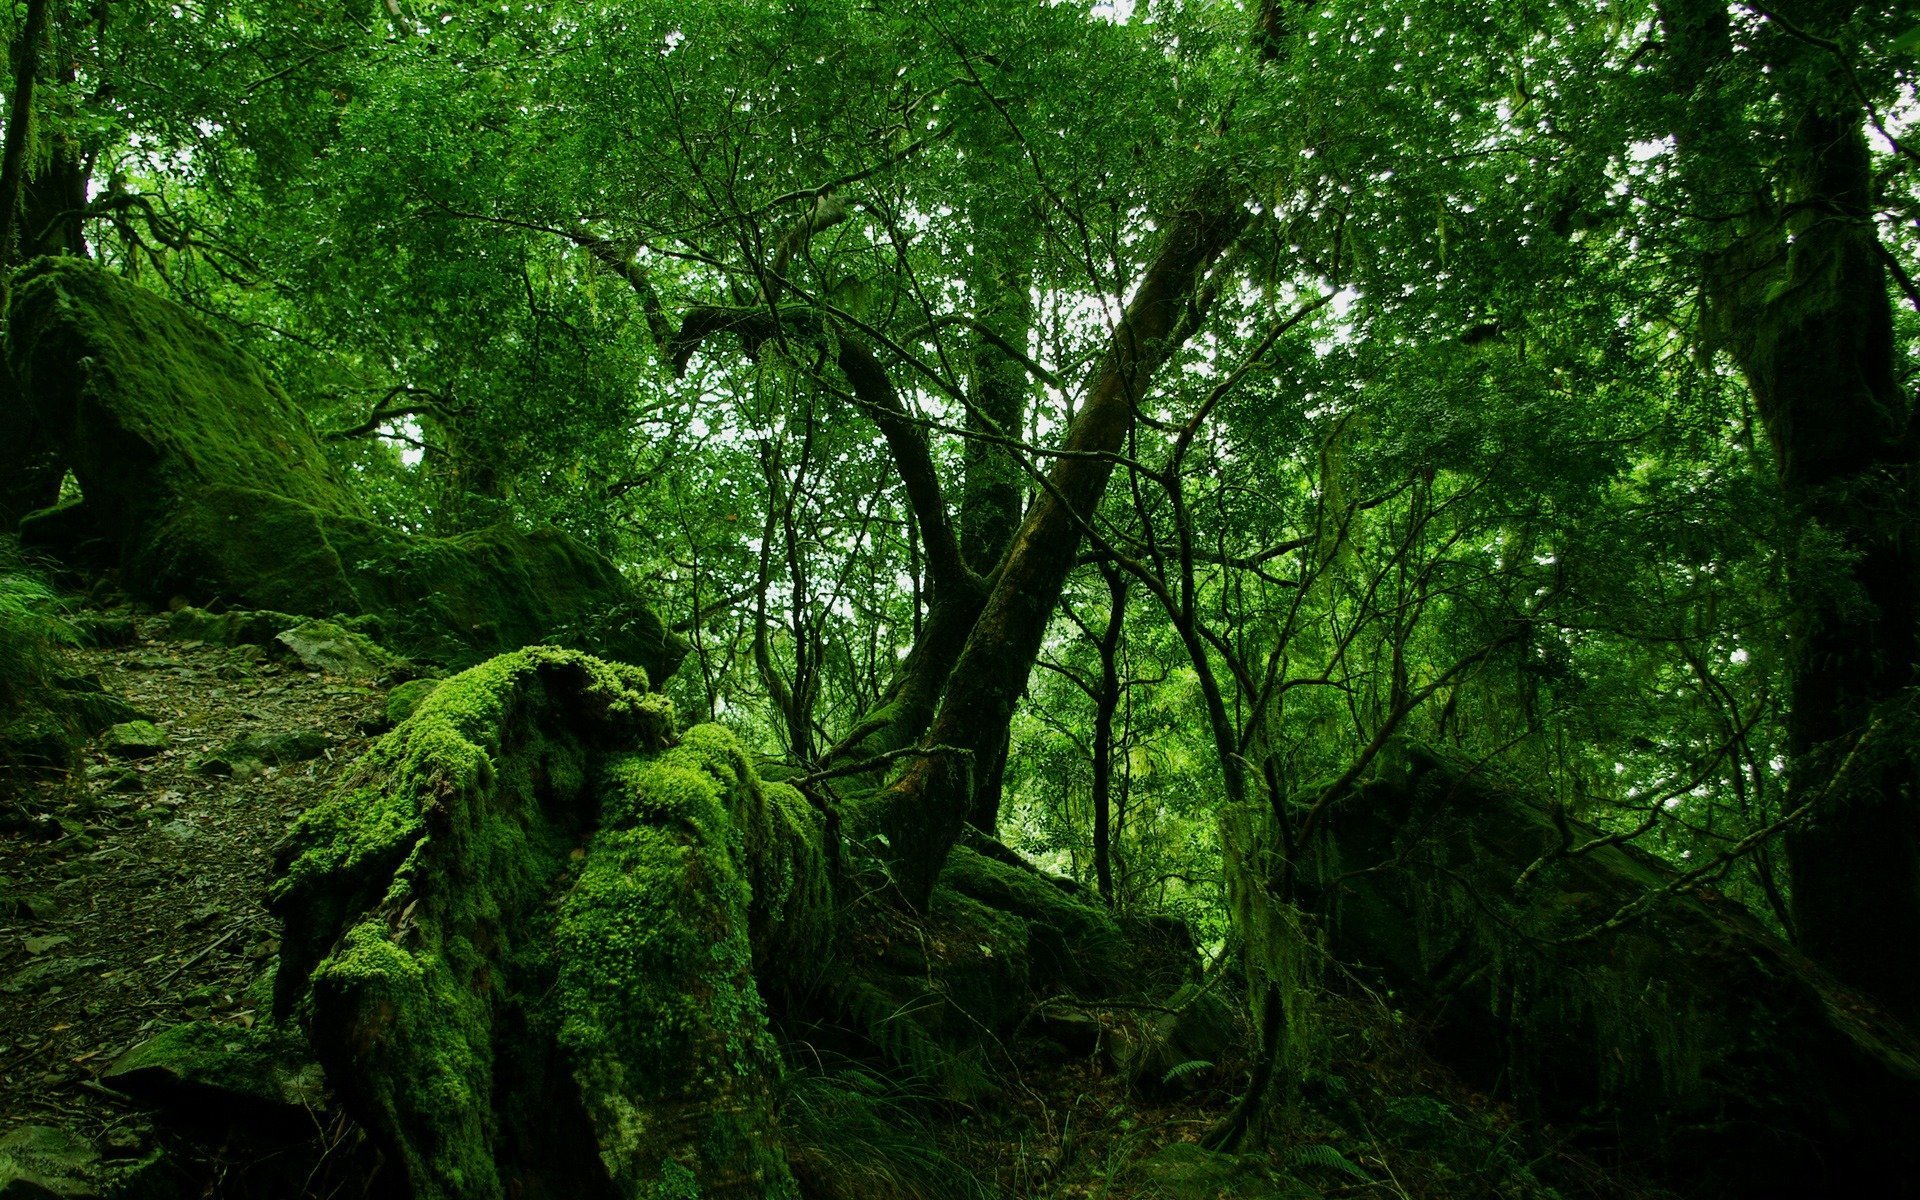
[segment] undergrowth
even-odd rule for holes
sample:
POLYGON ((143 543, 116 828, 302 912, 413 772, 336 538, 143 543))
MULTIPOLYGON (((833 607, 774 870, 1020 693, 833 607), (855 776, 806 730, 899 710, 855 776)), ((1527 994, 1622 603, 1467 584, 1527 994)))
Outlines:
POLYGON ((32 567, 13 538, 0 538, 0 773, 64 757, 58 751, 75 740, 74 718, 60 683, 65 676, 65 652, 79 643, 79 631, 64 617, 57 594, 32 567))
POLYGON ((855 1067, 839 1069, 793 1069, 776 1086, 776 1103, 791 1166, 807 1195, 822 1200, 858 1200, 884 1195, 907 1200, 997 1200, 1002 1194, 947 1154, 915 1110, 927 1097, 877 1073, 855 1067))

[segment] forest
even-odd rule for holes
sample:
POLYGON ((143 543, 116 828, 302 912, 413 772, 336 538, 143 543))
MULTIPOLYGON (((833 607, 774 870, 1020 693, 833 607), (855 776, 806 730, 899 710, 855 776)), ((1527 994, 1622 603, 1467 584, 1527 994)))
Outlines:
POLYGON ((1670 1200, 1920 1194, 1920 11, 1906 0, 976 0, 6 0, 0 118, 0 1198, 519 1200, 1336 1200, 1343 1197, 1670 1200))

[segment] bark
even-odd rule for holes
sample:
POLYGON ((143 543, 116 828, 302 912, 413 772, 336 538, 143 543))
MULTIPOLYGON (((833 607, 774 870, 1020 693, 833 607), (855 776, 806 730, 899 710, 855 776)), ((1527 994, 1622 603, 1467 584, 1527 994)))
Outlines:
POLYGON ((29 0, 26 16, 12 54, 14 87, 8 114, 4 150, 0 152, 0 267, 10 267, 21 260, 18 252, 20 213, 33 132, 33 109, 42 43, 46 34, 50 5, 48 0, 29 0))
POLYGON ((1111 907, 1115 902, 1111 852, 1112 818, 1111 784, 1114 749, 1114 720, 1122 698, 1118 656, 1124 628, 1124 616, 1129 594, 1129 579, 1110 566, 1103 566, 1110 597, 1109 620, 1099 644, 1101 679, 1097 695, 1092 752, 1092 846, 1097 888, 1102 900, 1111 907))
MULTIPOLYGON (((1024 474, 1012 451, 989 438, 1015 436, 1024 428, 1030 387, 1025 365, 1007 351, 1026 346, 1032 324, 1031 271, 1028 265, 1038 237, 1022 215, 995 211, 990 220, 1002 228, 987 229, 988 220, 976 219, 975 241, 985 247, 977 253, 971 282, 976 304, 967 430, 977 436, 966 441, 959 519, 962 554, 973 571, 987 575, 997 566, 1019 522, 1024 499, 1024 474)), ((970 820, 979 829, 991 833, 996 827, 1009 737, 986 748, 976 770, 970 820)))
POLYGON ((1838 763, 1914 682, 1920 560, 1909 405, 1895 378, 1895 349, 1884 254, 1872 224, 1871 169, 1861 107, 1830 54, 1783 34, 1771 65, 1793 125, 1785 134, 1785 213, 1754 210, 1763 177, 1717 92, 1733 58, 1725 9, 1711 4, 1670 4, 1663 10, 1676 94, 1695 99, 1679 123, 1689 183, 1700 209, 1735 217, 1719 223, 1705 256, 1707 329, 1731 353, 1748 383, 1773 450, 1782 496, 1798 532, 1788 552, 1791 606, 1788 809, 1820 796, 1810 818, 1785 835, 1794 924, 1805 950, 1849 983, 1879 995, 1910 1021, 1920 1019, 1920 778, 1909 750, 1891 751, 1829 790, 1838 763))

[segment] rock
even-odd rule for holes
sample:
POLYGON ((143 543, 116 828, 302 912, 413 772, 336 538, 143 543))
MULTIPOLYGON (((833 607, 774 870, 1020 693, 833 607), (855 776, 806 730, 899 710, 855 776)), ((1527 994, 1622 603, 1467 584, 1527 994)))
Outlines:
POLYGON ((219 773, 200 769, 208 765, 225 763, 227 774, 232 774, 235 760, 253 760, 272 766, 282 766, 319 757, 331 746, 331 739, 316 730, 286 730, 250 734, 226 745, 215 758, 202 760, 195 768, 205 775, 219 773))
POLYGON ((164 604, 176 596, 317 618, 374 617, 383 622, 385 639, 411 657, 463 665, 521 645, 566 644, 643 667, 656 682, 667 678, 685 651, 609 559, 557 530, 498 527, 443 539, 407 534, 372 521, 296 406, 258 363, 183 308, 85 260, 39 259, 15 276, 7 322, 6 363, 14 383, 3 416, 32 436, 0 441, 0 480, 33 475, 16 505, 47 497, 41 475, 69 467, 85 499, 36 514, 30 523, 57 549, 104 542, 146 599, 164 604))
POLYGON ((372 684, 403 676, 411 672, 411 665, 362 634, 352 632, 331 621, 312 620, 280 633, 275 640, 277 646, 308 668, 357 682, 372 684))
POLYGON ((277 1116, 296 1116, 324 1107, 326 1087, 319 1067, 298 1038, 269 1026, 216 1025, 202 1020, 175 1026, 124 1053, 100 1075, 102 1082, 151 1106, 197 1110, 219 1107, 239 1114, 264 1107, 281 1110, 277 1116))
POLYGON ((411 716, 423 701, 437 689, 441 681, 436 679, 417 679, 398 685, 388 694, 385 713, 389 727, 399 724, 411 716))
POLYGON ((17 994, 39 992, 89 970, 95 970, 107 965, 105 960, 91 957, 69 958, 56 956, 35 959, 12 974, 4 984, 0 984, 0 991, 17 994))
POLYGON ((127 616, 107 613, 83 613, 74 617, 72 622, 82 638, 86 643, 99 648, 119 648, 134 645, 139 641, 138 629, 134 621, 127 616))
POLYGON ((187 606, 174 611, 168 618, 167 636, 177 640, 224 646, 265 646, 271 644, 277 635, 302 623, 303 617, 278 612, 238 610, 214 613, 195 607, 187 606))
POLYGON ((110 726, 101 736, 101 746, 108 754, 121 758, 145 758, 158 754, 167 748, 170 740, 164 729, 150 721, 136 720, 110 726))
POLYGON ((1585 854, 1555 856, 1564 835, 1549 807, 1483 764, 1455 759, 1445 750, 1403 743, 1384 752, 1352 794, 1337 799, 1322 830, 1330 843, 1302 856, 1309 886, 1322 891, 1333 954, 1377 971, 1412 1020, 1430 1031, 1432 1051, 1474 1086, 1499 1087, 1526 1111, 1647 1165, 1689 1195, 1871 1195, 1877 1181, 1920 1173, 1920 1039, 1771 934, 1743 908, 1697 889, 1676 888, 1673 869, 1631 845, 1602 843, 1597 830, 1569 821, 1574 843, 1594 843, 1585 854), (1639 920, 1610 921, 1636 904, 1648 907, 1639 920))
POLYGON ((69 1131, 46 1126, 31 1125, 19 1127, 0 1138, 0 1200, 78 1200, 102 1195, 97 1181, 99 1153, 88 1141, 69 1131))

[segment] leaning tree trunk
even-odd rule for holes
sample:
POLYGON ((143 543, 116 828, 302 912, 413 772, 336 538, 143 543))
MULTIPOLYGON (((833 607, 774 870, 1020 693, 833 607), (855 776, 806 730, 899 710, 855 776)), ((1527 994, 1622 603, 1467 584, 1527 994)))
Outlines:
POLYGON ((930 749, 856 815, 856 831, 878 836, 890 878, 904 901, 923 907, 949 851, 971 813, 974 765, 990 762, 999 748, 1077 554, 1085 522, 1091 520, 1153 376, 1198 324, 1189 318, 1204 277, 1244 227, 1249 214, 1224 179, 1216 177, 1203 184, 1172 222, 1119 323, 1041 492, 1016 532, 993 579, 992 589, 943 689, 939 708, 925 739, 930 749))

